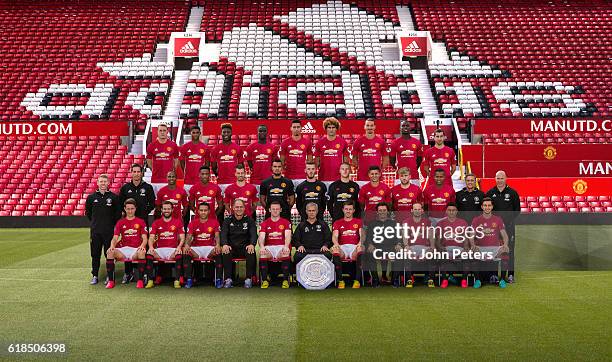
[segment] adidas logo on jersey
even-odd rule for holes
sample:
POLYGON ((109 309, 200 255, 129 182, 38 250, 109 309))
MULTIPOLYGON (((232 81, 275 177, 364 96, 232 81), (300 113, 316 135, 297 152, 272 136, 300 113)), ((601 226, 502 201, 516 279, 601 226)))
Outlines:
POLYGON ((188 41, 179 51, 179 53, 191 53, 195 51, 196 51, 196 49, 191 41, 188 41))
POLYGON ((413 40, 405 49, 405 52, 409 53, 413 53, 420 52, 421 50, 421 49, 416 42, 416 41, 413 40))
POLYGON ((302 128, 301 133, 304 134, 312 134, 316 133, 316 131, 310 122, 307 123, 302 128))

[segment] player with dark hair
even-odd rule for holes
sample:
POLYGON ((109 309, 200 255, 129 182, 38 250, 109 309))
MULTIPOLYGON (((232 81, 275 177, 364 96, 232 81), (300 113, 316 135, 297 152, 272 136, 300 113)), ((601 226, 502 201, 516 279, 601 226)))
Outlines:
MULTIPOLYGON (((356 203, 351 200, 344 203, 343 210, 344 218, 334 221, 332 229, 332 239, 333 245, 332 250, 332 254, 342 259, 350 260, 354 262, 354 267, 351 268, 351 278, 353 282, 352 288, 356 289, 360 287, 362 282, 361 277, 361 272, 362 262, 361 258, 363 251, 364 234, 361 220, 353 217, 356 207, 356 203)), ((345 285, 344 281, 339 279, 338 284, 338 289, 344 289, 345 285)))
POLYGON ((420 273, 424 274, 424 280, 429 288, 435 288, 433 277, 434 273, 434 263, 429 260, 423 260, 421 256, 424 250, 428 252, 435 250, 435 243, 434 232, 428 231, 431 224, 430 220, 425 216, 422 204, 415 202, 412 206, 412 213, 404 222, 408 227, 408 234, 404 238, 404 248, 413 253, 414 258, 408 260, 404 260, 406 273, 406 288, 412 288, 415 282, 414 273, 420 273))
POLYGON ((476 176, 472 173, 468 173, 465 177, 465 182, 466 186, 463 189, 456 193, 456 202, 457 208, 461 217, 470 223, 474 217, 478 216, 482 211, 481 204, 485 196, 484 192, 476 188, 476 176))
POLYGON ((376 126, 374 119, 367 119, 364 124, 365 135, 361 136, 355 140, 352 150, 353 165, 358 169, 357 176, 358 183, 361 187, 369 181, 369 174, 371 167, 376 166, 380 169, 384 169, 389 163, 389 159, 385 141, 379 136, 375 134, 376 126))
MULTIPOLYGON (((377 266, 377 261, 374 257, 373 253, 378 249, 384 252, 398 251, 402 249, 402 241, 395 236, 388 238, 383 235, 384 240, 381 242, 377 242, 374 237, 377 229, 382 231, 386 228, 394 229, 396 225, 396 221, 391 218, 389 205, 385 202, 380 201, 376 206, 376 219, 366 225, 365 251, 365 263, 370 273, 373 287, 378 287, 380 283, 377 266)), ((382 272, 382 283, 388 283, 389 279, 387 275, 387 265, 393 261, 385 258, 380 260, 382 272)), ((400 272, 393 269, 391 277, 394 287, 398 287, 400 282, 400 272)))
POLYGON ((221 126, 221 134, 222 142, 215 146, 211 151, 210 158, 212 170, 217 176, 217 183, 223 192, 227 186, 228 186, 236 181, 235 170, 239 164, 243 166, 243 151, 236 143, 232 142, 232 125, 229 123, 223 123, 221 126))
POLYGON ((391 195, 390 188, 384 183, 380 182, 380 178, 382 174, 379 166, 373 164, 368 171, 369 182, 362 186, 359 192, 358 199, 360 205, 363 211, 362 217, 366 223, 375 218, 373 215, 367 215, 370 213, 374 213, 379 202, 391 203, 391 195))
MULTIPOLYGON (((398 177, 401 177, 399 170, 403 168, 408 168, 411 178, 410 182, 420 187, 420 184, 418 170, 421 164, 423 157, 423 146, 419 139, 412 137, 410 133, 410 126, 408 120, 403 120, 400 125, 400 132, 401 136, 392 142, 390 148, 390 163, 398 169, 398 177)), ((398 179, 395 184, 399 183, 398 179)))
POLYGON ((341 164, 349 160, 348 144, 341 136, 336 135, 340 127, 340 123, 335 117, 329 117, 324 120, 323 124, 326 134, 326 136, 320 138, 316 144, 314 154, 316 167, 319 171, 319 179, 328 185, 338 178, 338 171, 341 164))
POLYGON ((146 161, 147 165, 152 171, 151 183, 153 184, 153 187, 156 191, 166 181, 167 173, 170 171, 175 171, 178 166, 179 168, 179 156, 180 150, 177 144, 169 138, 168 126, 164 123, 160 123, 157 127, 157 139, 149 144, 146 149, 146 161))
MULTIPOLYGON (((441 232, 434 235, 436 238, 436 247, 440 250, 448 252, 449 256, 452 256, 454 250, 469 251, 471 243, 466 232, 466 228, 470 225, 463 219, 457 217, 458 213, 458 207, 453 203, 448 203, 446 210, 446 217, 439 221, 437 226, 441 232)), ((468 264, 460 259, 449 259, 442 264, 442 268, 444 276, 440 286, 444 288, 448 287, 449 282, 453 284, 458 284, 452 273, 456 269, 460 269, 462 273, 461 287, 466 289, 468 285, 467 280, 468 264)))
POLYGON ((223 220, 223 212, 224 208, 222 192, 218 185, 210 182, 210 168, 207 166, 201 166, 199 173, 199 182, 192 186, 189 192, 189 205, 191 210, 197 215, 198 213, 198 205, 205 203, 210 206, 209 218, 219 220, 223 220))
POLYGON ((313 203, 317 204, 317 218, 323 220, 324 212, 326 208, 327 198, 326 194, 327 192, 327 188, 325 184, 317 179, 316 172, 316 167, 314 162, 307 162, 305 170, 306 172, 306 180, 298 185, 295 191, 296 195, 296 205, 302 221, 308 219, 305 207, 309 203, 313 203))
POLYGON ((328 189, 328 197, 327 208, 334 222, 344 217, 343 207, 346 202, 351 200, 356 203, 354 213, 354 217, 360 218, 361 211, 358 205, 358 197, 360 189, 358 184, 350 179, 350 174, 351 166, 347 163, 343 163, 340 167, 340 179, 331 184, 328 189))
POLYGON ((250 182, 258 188, 261 182, 272 175, 272 163, 277 157, 279 146, 268 141, 268 130, 267 126, 262 124, 258 126, 257 133, 257 141, 249 145, 246 150, 246 157, 251 173, 250 182))
POLYGON ((258 240, 260 257, 260 262, 261 288, 265 289, 269 287, 268 274, 269 263, 274 262, 280 262, 283 273, 282 289, 289 288, 289 280, 291 264, 291 225, 290 221, 281 217, 281 203, 278 201, 271 201, 269 207, 270 217, 266 219, 260 224, 260 228, 258 240))
POLYGON ((200 167, 209 165, 209 147, 200 140, 201 134, 201 130, 199 126, 195 125, 190 130, 191 140, 182 146, 180 152, 180 158, 181 166, 184 170, 184 182, 186 191, 188 191, 192 186, 198 182, 200 167))
POLYGON ((445 171, 442 169, 436 169, 434 175, 435 184, 430 184, 423 192, 424 204, 428 213, 433 226, 435 226, 439 220, 445 217, 446 208, 449 203, 454 203, 456 199, 455 196, 455 192, 452 186, 450 186, 444 182, 445 176, 445 171))
POLYGON ((188 211, 188 196, 184 188, 177 186, 177 177, 175 171, 169 171, 167 175, 167 185, 158 190, 156 202, 156 214, 161 215, 161 205, 168 200, 173 206, 173 217, 182 220, 188 211))
POLYGON ((235 199, 233 202, 231 215, 224 220, 221 228, 220 237, 222 248, 222 254, 224 269, 224 288, 231 288, 233 285, 232 275, 233 265, 232 258, 246 258, 246 271, 245 288, 252 288, 252 279, 255 275, 256 261, 255 247, 257 240, 257 226, 255 222, 252 218, 245 214, 245 202, 241 199, 235 199))
POLYGON ((284 176, 294 181, 294 187, 298 185, 305 180, 305 163, 312 160, 313 155, 312 146, 310 139, 303 137, 301 133, 302 128, 300 120, 293 120, 291 124, 291 136, 282 141, 279 152, 280 158, 283 164, 284 176))
POLYGON ((272 162, 272 176, 267 178, 261 183, 260 190, 260 202, 266 211, 265 217, 268 218, 270 217, 269 207, 272 202, 276 201, 280 203, 282 209, 281 213, 281 217, 290 221, 291 221, 291 209, 295 202, 295 195, 293 183, 290 179, 282 176, 282 165, 281 160, 277 159, 272 162))
POLYGON ((456 156, 453 149, 443 144, 446 138, 443 130, 437 128, 434 132, 434 146, 424 151, 423 158, 425 163, 424 168, 425 174, 429 176, 429 181, 428 185, 432 184, 431 180, 432 176, 431 171, 441 169, 444 171, 445 175, 444 183, 450 186, 453 186, 452 177, 456 169, 456 156))
POLYGON ((246 171, 243 165, 240 164, 236 166, 235 172, 236 182, 228 186, 227 187, 224 193, 224 199, 225 209, 231 212, 231 208, 237 198, 245 202, 246 214, 255 220, 255 214, 257 203, 259 200, 257 196, 257 191, 254 185, 246 182, 246 171))
POLYGON ((184 273, 187 279, 185 286, 187 288, 191 288, 193 284, 192 273, 192 258, 203 258, 212 259, 215 265, 217 278, 215 281, 215 286, 220 289, 222 285, 221 274, 222 276, 222 263, 220 237, 220 225, 216 219, 209 217, 211 209, 209 204, 205 203, 199 203, 197 210, 197 218, 194 218, 189 224, 183 252, 183 263, 184 273))

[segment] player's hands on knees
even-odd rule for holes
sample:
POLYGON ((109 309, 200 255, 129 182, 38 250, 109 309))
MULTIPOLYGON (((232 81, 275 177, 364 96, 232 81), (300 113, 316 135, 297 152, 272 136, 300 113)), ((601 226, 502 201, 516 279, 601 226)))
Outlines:
POLYGON ((154 255, 154 249, 149 249, 147 252, 148 255, 154 255))
POLYGON ((113 255, 116 249, 117 248, 115 248, 111 246, 107 251, 107 255, 113 255))
POLYGON ((367 249, 368 253, 373 253, 375 249, 374 245, 370 244, 367 249))
POLYGON ((333 245, 331 249, 332 251, 337 253, 338 251, 339 253, 340 249, 339 245, 333 245))
POLYGON ((183 253, 185 254, 189 254, 191 250, 191 247, 189 245, 185 245, 183 248, 183 253))
POLYGON ((222 249, 222 253, 225 254, 229 254, 231 251, 232 250, 230 246, 228 245, 223 245, 222 249))
POLYGON ((283 254, 287 255, 290 254, 291 249, 289 248, 291 247, 285 246, 284 246, 282 250, 283 254))
POLYGON ((145 252, 146 250, 147 249, 143 246, 139 246, 137 249, 137 252, 145 252))
POLYGON ((222 252, 222 248, 219 246, 215 246, 214 249, 214 253, 217 255, 221 253, 222 252))
MULTIPOLYGON (((325 245, 324 244, 320 250, 321 250, 321 252, 327 253, 325 252, 329 252, 329 248, 325 245)), ((302 245, 302 249, 304 249, 303 247, 302 245)))
POLYGON ((403 245, 398 243, 397 245, 396 243, 395 250, 396 252, 400 252, 404 247, 403 245))
POLYGON ((247 253, 252 254, 255 252, 255 247, 252 245, 248 245, 246 248, 247 253))
POLYGON ((355 248, 356 252, 361 252, 363 251, 363 247, 362 244, 357 244, 356 249, 355 248))
MULTIPOLYGON (((303 246, 299 246, 297 249, 298 252, 303 253, 305 252, 305 248, 303 246)), ((323 248, 321 248, 321 251, 323 251, 323 248)))
POLYGON ((175 251, 175 254, 178 255, 183 254, 182 248, 177 247, 175 251))
POLYGON ((498 253, 499 254, 509 253, 509 249, 507 245, 502 245, 498 253))

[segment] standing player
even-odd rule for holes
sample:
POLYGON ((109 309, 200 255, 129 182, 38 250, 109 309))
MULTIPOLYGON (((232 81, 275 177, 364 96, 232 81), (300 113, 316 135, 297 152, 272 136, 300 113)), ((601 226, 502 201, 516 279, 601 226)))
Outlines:
POLYGON ((280 203, 282 209, 281 213, 281 217, 287 220, 291 221, 291 209, 295 202, 295 195, 293 183, 290 179, 282 176, 282 164, 279 159, 275 159, 272 164, 272 176, 267 178, 261 183, 260 192, 260 202, 266 211, 266 218, 270 217, 269 207, 275 201, 280 203))
POLYGON ((364 124, 365 134, 356 139, 353 145, 352 157, 354 166, 358 169, 357 178, 359 185, 362 186, 369 180, 369 171, 371 166, 376 166, 380 169, 384 169, 389 163, 389 159, 384 140, 375 134, 376 126, 373 119, 367 119, 364 124))
POLYGON ((157 139, 148 145, 146 151, 146 159, 147 165, 152 171, 151 184, 152 182, 154 190, 158 190, 166 180, 167 173, 170 171, 175 171, 178 166, 179 168, 179 147, 175 142, 168 138, 168 127, 165 123, 160 123, 157 128, 157 139))
POLYGON ((183 252, 183 267, 184 273, 187 277, 186 288, 191 288, 193 284, 192 273, 192 258, 205 258, 214 260, 217 279, 215 279, 215 284, 216 288, 221 288, 222 284, 221 278, 222 272, 222 263, 220 237, 220 226, 217 220, 209 217, 211 209, 208 203, 199 203, 197 211, 198 217, 193 219, 189 224, 183 252))
MULTIPOLYGON (((343 211, 344 217, 334 222, 332 230, 332 243, 333 241, 332 253, 342 259, 349 259, 354 262, 355 266, 351 270, 351 278, 353 282, 352 288, 357 289, 361 287, 361 276, 362 262, 361 258, 363 251, 364 234, 361 220, 353 217, 356 208, 354 201, 346 201, 343 207, 343 211)), ((338 289, 345 289, 345 284, 344 280, 338 279, 338 289)))
MULTIPOLYGON (((458 213, 457 205, 449 203, 446 210, 446 217, 441 220, 437 225, 442 232, 435 234, 436 240, 436 245, 439 250, 448 252, 449 256, 453 256, 453 250, 459 249, 462 251, 468 251, 470 248, 470 242, 466 235, 466 229, 469 225, 465 220, 457 217, 458 213)), ((451 273, 459 266, 463 273, 461 283, 461 288, 468 288, 466 263, 459 259, 450 259, 443 264, 444 277, 441 283, 441 288, 447 288, 449 281, 456 285, 456 280, 451 273)))
POLYGON ((391 195, 390 188, 385 184, 380 182, 381 172, 380 167, 375 165, 370 167, 368 174, 370 182, 362 186, 359 192, 358 199, 360 205, 364 213, 362 216, 366 223, 376 218, 374 216, 368 214, 375 214, 377 205, 381 202, 387 203, 391 203, 391 195))
POLYGON ((326 132, 326 136, 319 139, 315 146, 314 154, 316 167, 319 171, 319 179, 328 185, 338 178, 338 172, 340 165, 344 162, 348 162, 349 156, 347 142, 341 137, 336 135, 340 127, 340 123, 335 117, 329 117, 324 120, 323 126, 326 132))
POLYGON ((412 210, 412 205, 417 202, 423 202, 423 197, 421 188, 411 182, 411 173, 410 169, 406 167, 403 167, 398 170, 399 179, 400 183, 391 189, 391 197, 393 208, 396 213, 397 220, 402 220, 408 216, 407 214, 412 210))
MULTIPOLYGON (((340 179, 331 184, 328 189, 328 201, 327 208, 334 222, 344 217, 343 208, 345 203, 352 200, 358 206, 359 185, 350 179, 350 172, 351 166, 347 163, 343 163, 340 167, 340 179)), ((361 214, 361 210, 357 207, 354 211, 354 216, 358 218, 361 214)))
POLYGON ((424 151, 423 156, 425 163, 424 167, 426 175, 429 175, 430 180, 428 185, 431 185, 432 170, 442 169, 445 173, 445 184, 452 186, 452 176, 456 169, 456 157, 453 149, 444 145, 445 137, 444 131, 440 129, 436 129, 434 132, 434 137, 435 145, 424 151))
POLYGON ((139 272, 137 284, 136 288, 144 288, 144 284, 143 280, 144 274, 144 264, 146 251, 147 239, 146 223, 141 219, 135 216, 137 208, 137 202, 131 198, 124 201, 124 209, 126 216, 118 221, 114 229, 114 234, 109 248, 106 254, 106 265, 109 281, 105 287, 109 289, 114 288, 115 284, 115 260, 138 260, 139 266, 139 272))
POLYGON ((268 266, 269 262, 280 262, 283 273, 282 289, 289 288, 289 281, 291 262, 291 225, 290 221, 280 216, 281 210, 281 204, 277 201, 272 201, 269 206, 270 217, 266 219, 260 224, 260 228, 258 240, 260 257, 260 266, 261 288, 265 289, 269 287, 268 274, 268 266))
POLYGON ((245 214, 245 202, 241 199, 237 199, 233 201, 232 210, 232 214, 224 220, 221 229, 220 238, 222 246, 222 255, 224 271, 224 288, 231 288, 233 285, 232 274, 234 258, 246 258, 246 276, 244 288, 252 288, 252 279, 255 275, 256 261, 255 247, 257 240, 257 227, 255 221, 245 214))
POLYGON ((227 187, 224 194, 224 199, 225 209, 231 213, 231 207, 236 199, 240 199, 244 201, 247 215, 252 217, 255 221, 255 212, 258 200, 257 193, 255 186, 246 182, 246 172, 243 165, 239 164, 236 168, 235 172, 236 182, 228 186, 227 187))
POLYGON ((98 283, 98 276, 100 265, 100 259, 103 248, 105 255, 110 246, 113 235, 115 223, 121 217, 121 209, 117 195, 108 190, 109 180, 107 174, 103 174, 98 177, 97 183, 98 185, 98 190, 87 197, 86 202, 85 213, 90 222, 90 249, 92 261, 92 271, 91 269, 92 278, 90 284, 94 285, 98 283))
POLYGON ((240 165, 244 166, 243 163, 243 151, 238 145, 231 140, 232 134, 232 125, 229 123, 223 123, 221 126, 221 131, 222 143, 215 146, 211 152, 210 159, 213 172, 217 175, 217 183, 223 192, 229 184, 236 182, 234 170, 240 165))
MULTIPOLYGON (((152 278, 153 266, 154 260, 175 261, 173 269, 174 283, 174 288, 181 288, 180 279, 183 275, 182 250, 185 236, 182 221, 178 218, 173 218, 173 204, 169 201, 163 201, 161 209, 162 217, 154 221, 151 228, 148 244, 147 261, 148 282, 145 288, 153 288, 155 283, 152 278)), ((161 283, 161 276, 157 273, 156 282, 157 284, 161 283)))
POLYGON ((428 186, 423 192, 423 197, 425 206, 429 214, 429 216, 433 226, 435 226, 439 220, 445 216, 447 205, 450 203, 454 203, 456 198, 454 189, 449 185, 444 183, 445 175, 445 171, 442 169, 437 169, 434 173, 434 179, 435 183, 428 186))
POLYGON ((295 187, 305 180, 305 163, 308 161, 312 161, 312 145, 310 139, 302 137, 301 132, 302 127, 299 120, 293 120, 291 126, 291 137, 284 140, 281 144, 279 153, 283 166, 285 176, 293 181, 295 187))
POLYGON ((266 125, 259 125, 257 134, 258 140, 247 147, 245 160, 247 160, 251 173, 250 182, 255 185, 259 192, 259 186, 263 180, 271 176, 272 161, 277 158, 279 146, 268 142, 268 130, 266 125))
POLYGON ((197 215, 198 213, 198 205, 204 203, 208 204, 210 208, 209 216, 211 219, 222 220, 224 207, 223 202, 223 197, 222 192, 218 185, 210 182, 210 169, 207 165, 200 168, 199 177, 200 181, 189 190, 189 205, 191 210, 197 215))
POLYGON ((186 192, 183 188, 176 185, 176 173, 173 171, 169 171, 167 175, 167 180, 168 184, 160 189, 157 195, 156 206, 158 215, 161 214, 161 207, 164 202, 169 201, 173 206, 173 217, 182 220, 188 211, 188 196, 186 192))
POLYGON ((434 263, 421 257, 424 251, 429 252, 435 250, 435 239, 433 234, 430 230, 431 223, 429 219, 423 215, 424 211, 421 203, 415 203, 412 207, 412 215, 407 218, 404 222, 408 227, 408 233, 407 238, 404 238, 404 247, 414 254, 410 260, 405 260, 406 280, 406 288, 412 288, 414 284, 414 273, 420 273, 424 274, 424 280, 429 288, 435 288, 433 277, 434 273, 434 263))
POLYGON ((485 196, 483 192, 476 187, 476 175, 470 173, 465 176, 466 186, 456 194, 456 205, 461 217, 470 223, 482 210, 481 203, 485 196))
MULTIPOLYGON (((420 140, 411 136, 409 122, 405 120, 401 122, 400 129, 401 137, 396 139, 391 143, 390 160, 391 165, 395 166, 398 171, 402 168, 406 167, 410 170, 411 180, 416 186, 420 186, 418 170, 421 164, 423 156, 423 146, 420 140)), ((400 181, 396 180, 396 184, 400 181)))
POLYGON ((181 166, 184 170, 185 178, 184 176, 185 190, 189 191, 192 186, 198 182, 200 167, 209 165, 209 150, 207 145, 200 141, 201 131, 200 127, 196 125, 192 127, 190 131, 191 137, 191 141, 186 143, 181 147, 180 158, 181 166))
POLYGON ((509 253, 508 243, 509 239, 505 227, 503 219, 497 215, 493 215, 493 200, 486 196, 482 203, 483 214, 473 219, 472 225, 476 231, 482 230, 482 233, 476 233, 473 242, 473 250, 484 253, 490 253, 488 257, 483 258, 478 264, 478 270, 474 284, 474 288, 480 288, 482 281, 488 274, 490 284, 495 284, 499 283, 500 288, 505 288, 506 283, 503 278, 500 280, 497 274, 497 262, 503 255, 509 253))
POLYGON ((327 196, 326 198, 327 189, 326 185, 317 179, 316 172, 316 165, 312 162, 306 162, 306 180, 298 185, 295 192, 296 194, 296 205, 302 221, 306 220, 308 217, 306 213, 305 206, 309 203, 313 203, 317 204, 317 219, 322 220, 326 208, 327 196))

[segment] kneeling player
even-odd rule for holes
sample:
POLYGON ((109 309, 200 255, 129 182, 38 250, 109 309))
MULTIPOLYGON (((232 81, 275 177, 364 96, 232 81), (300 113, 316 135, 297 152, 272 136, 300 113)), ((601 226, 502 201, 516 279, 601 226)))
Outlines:
POLYGON ((183 268, 187 281, 185 287, 190 289, 193 285, 192 272, 192 259, 194 258, 214 260, 217 278, 215 281, 215 286, 221 289, 222 282, 220 278, 222 274, 222 264, 220 240, 220 226, 217 220, 213 218, 209 218, 211 209, 209 204, 205 203, 200 203, 197 210, 198 214, 198 218, 193 219, 189 224, 183 252, 183 268))
MULTIPOLYGON (((181 284, 179 280, 183 275, 182 250, 184 242, 183 224, 181 219, 172 217, 173 211, 173 204, 169 201, 164 201, 161 208, 162 218, 155 220, 151 228, 149 239, 149 249, 146 257, 147 263, 148 280, 146 288, 151 288, 155 285, 152 279, 153 263, 155 259, 163 261, 175 261, 173 271, 175 279, 174 284, 174 288, 180 288, 181 284)), ((161 276, 158 274, 156 278, 156 283, 161 283, 161 276)))
POLYGON ((144 262, 146 251, 147 238, 146 229, 146 224, 142 219, 135 217, 137 205, 136 201, 131 198, 124 201, 124 209, 127 216, 119 220, 115 226, 113 238, 110 246, 107 252, 107 259, 106 264, 109 281, 105 287, 109 289, 115 287, 115 260, 139 260, 139 272, 137 284, 137 288, 143 288, 144 262))
MULTIPOLYGON (((343 210, 344 217, 334 222, 333 225, 332 240, 333 244, 332 251, 333 255, 338 256, 342 259, 354 262, 354 266, 351 270, 351 278, 353 282, 352 288, 360 288, 362 282, 357 278, 361 279, 361 256, 363 252, 363 247, 364 235, 361 220, 353 217, 356 207, 355 202, 351 200, 344 203, 343 210)), ((345 283, 339 277, 338 282, 338 289, 345 289, 345 283)))
POLYGON ((404 222, 408 227, 409 233, 408 238, 404 238, 404 246, 411 254, 411 258, 406 264, 407 269, 406 280, 406 287, 411 288, 414 283, 414 273, 423 273, 425 282, 427 280, 427 286, 431 288, 435 287, 433 278, 434 268, 434 264, 431 260, 427 260, 422 256, 427 252, 432 252, 435 248, 435 241, 434 236, 430 229, 431 223, 429 219, 423 215, 423 208, 421 203, 414 203, 412 207, 412 215, 407 218, 404 222))
POLYGON ((470 247, 470 243, 466 235, 466 230, 468 223, 464 220, 457 217, 458 211, 457 206, 453 203, 447 205, 446 211, 447 217, 442 219, 437 225, 442 232, 436 235, 437 246, 439 250, 445 251, 449 254, 449 259, 443 263, 444 277, 441 283, 442 288, 448 287, 449 282, 456 284, 456 280, 451 272, 459 268, 463 271, 462 272, 461 288, 468 288, 466 263, 461 258, 453 258, 455 251, 468 251, 470 247))
POLYGON ((258 240, 260 257, 261 288, 268 288, 269 284, 268 279, 268 266, 269 262, 280 262, 283 273, 283 277, 282 288, 289 288, 291 240, 291 225, 290 221, 280 217, 281 209, 281 204, 277 201, 272 201, 269 206, 271 217, 261 222, 258 240))

